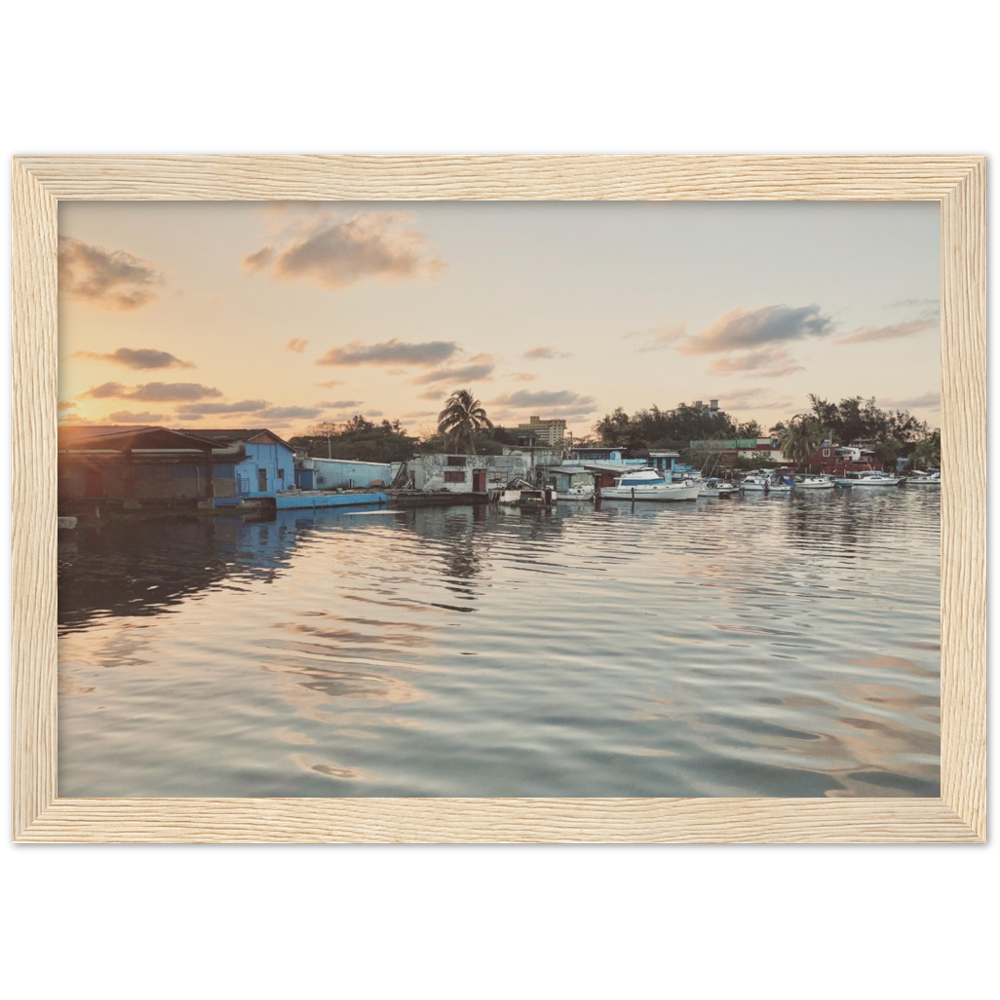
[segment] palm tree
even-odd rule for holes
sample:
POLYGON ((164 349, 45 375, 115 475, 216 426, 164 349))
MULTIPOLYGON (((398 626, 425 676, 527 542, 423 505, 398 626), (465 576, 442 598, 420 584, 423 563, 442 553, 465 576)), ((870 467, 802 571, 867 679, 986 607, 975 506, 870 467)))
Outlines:
POLYGON ((782 451, 795 465, 804 465, 814 455, 827 435, 819 420, 808 414, 800 414, 790 420, 781 432, 780 443, 782 451))
POLYGON ((492 428, 493 426, 479 400, 468 390, 463 389, 452 392, 438 418, 438 430, 456 448, 464 446, 467 453, 475 455, 475 434, 484 428, 492 428))

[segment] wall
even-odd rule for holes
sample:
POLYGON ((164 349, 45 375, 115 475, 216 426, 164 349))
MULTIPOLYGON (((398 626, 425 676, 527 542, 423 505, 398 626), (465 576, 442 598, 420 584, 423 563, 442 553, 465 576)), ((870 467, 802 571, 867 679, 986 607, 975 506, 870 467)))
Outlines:
POLYGON ((326 489, 349 488, 367 488, 373 486, 388 486, 392 480, 391 463, 377 463, 332 459, 310 458, 302 461, 305 468, 298 470, 302 483, 302 488, 326 489), (305 483, 309 477, 300 475, 309 471, 310 463, 312 467, 312 487, 306 487, 305 483))
POLYGON ((438 454, 427 454, 415 457, 408 464, 416 490, 445 490, 458 493, 468 493, 473 491, 472 469, 487 469, 487 489, 498 489, 516 476, 528 477, 530 473, 530 460, 525 454, 516 453, 502 456, 461 456, 438 454))

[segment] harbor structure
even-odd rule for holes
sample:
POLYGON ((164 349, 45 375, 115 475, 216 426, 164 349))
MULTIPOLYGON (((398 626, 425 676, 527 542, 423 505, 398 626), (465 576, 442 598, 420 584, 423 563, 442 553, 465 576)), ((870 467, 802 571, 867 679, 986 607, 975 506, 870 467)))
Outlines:
POLYGON ((530 457, 521 451, 512 450, 508 455, 484 455, 427 453, 416 456, 407 462, 405 476, 412 489, 423 491, 442 491, 452 493, 485 493, 502 488, 515 477, 529 478, 531 474, 530 457))
POLYGON ((295 485, 302 490, 319 490, 373 488, 384 488, 390 486, 402 463, 374 462, 297 456, 295 460, 295 485))
POLYGON ((749 438, 725 439, 708 439, 690 440, 689 445, 691 452, 708 453, 719 457, 723 462, 727 459, 752 459, 763 464, 781 464, 786 461, 777 438, 772 437, 753 437, 749 438))

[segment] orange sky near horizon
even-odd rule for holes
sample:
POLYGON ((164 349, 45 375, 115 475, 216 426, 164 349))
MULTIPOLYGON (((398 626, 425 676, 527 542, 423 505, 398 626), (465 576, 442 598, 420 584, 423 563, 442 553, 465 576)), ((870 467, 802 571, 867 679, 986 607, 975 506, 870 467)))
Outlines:
POLYGON ((189 428, 266 426, 286 437, 322 420, 399 418, 411 434, 432 434, 442 402, 453 389, 469 388, 495 423, 511 426, 536 415, 565 418, 575 436, 585 436, 604 413, 717 398, 731 416, 769 426, 807 408, 809 392, 831 399, 874 396, 881 407, 907 409, 933 426, 940 424, 940 221, 937 203, 414 202, 410 203, 81 202, 60 204, 60 419, 73 422, 169 425, 189 428))

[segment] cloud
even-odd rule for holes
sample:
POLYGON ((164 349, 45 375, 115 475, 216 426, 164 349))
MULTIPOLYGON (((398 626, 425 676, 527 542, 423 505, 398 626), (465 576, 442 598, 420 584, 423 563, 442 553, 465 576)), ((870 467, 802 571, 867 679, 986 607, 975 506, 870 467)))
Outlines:
POLYGON ((70 401, 62 400, 57 402, 57 412, 65 412, 74 409, 78 404, 74 401, 70 401))
MULTIPOLYGON (((791 398, 786 396, 775 396, 772 389, 768 387, 750 387, 719 398, 720 409, 730 413, 740 410, 758 411, 787 409, 792 403, 791 398)), ((703 394, 700 399, 714 398, 703 394)))
POLYGON ((723 315, 703 331, 680 342, 677 349, 685 354, 709 354, 752 349, 771 343, 826 336, 834 330, 833 318, 822 315, 818 306, 791 307, 781 304, 750 310, 742 308, 735 309, 723 315))
POLYGON ((506 393, 489 401, 490 405, 517 408, 546 408, 558 406, 571 406, 579 408, 589 407, 595 402, 592 396, 582 396, 569 390, 551 391, 541 391, 519 390, 512 393, 506 393))
POLYGON ((516 373, 511 373, 507 376, 517 381, 524 382, 534 381, 537 380, 537 376, 531 373, 515 372, 516 373))
POLYGON ((459 348, 455 341, 435 341, 419 343, 409 343, 393 338, 388 341, 367 345, 357 340, 340 347, 333 347, 315 362, 319 365, 354 365, 369 364, 382 365, 399 364, 423 367, 433 367, 451 358, 459 348))
POLYGON ((632 331, 622 335, 622 339, 645 338, 644 343, 636 348, 636 352, 645 352, 661 350, 665 349, 682 338, 686 331, 686 321, 673 324, 662 323, 644 330, 632 331))
POLYGON ((364 401, 350 400, 337 400, 333 401, 326 401, 316 404, 325 409, 349 409, 358 407, 362 405, 364 401))
POLYGON ((221 391, 195 383, 167 383, 155 382, 132 387, 128 387, 116 382, 106 382, 89 390, 82 395, 93 398, 115 398, 130 399, 151 402, 190 401, 221 396, 221 391))
POLYGON ((178 415, 186 418, 196 414, 206 415, 213 414, 222 414, 255 412, 264 409, 269 406, 268 401, 260 399, 252 399, 226 403, 202 403, 192 406, 182 406, 178 408, 178 415))
POLYGON ((300 418, 305 419, 313 419, 321 415, 322 410, 314 407, 289 406, 281 407, 275 406, 259 411, 256 416, 265 420, 269 419, 280 420, 300 418))
POLYGON ((572 357, 572 353, 559 351, 552 347, 546 346, 538 346, 525 351, 522 357, 526 359, 562 359, 572 357))
POLYGON ((743 372, 752 372, 756 375, 766 377, 779 377, 805 370, 804 366, 797 364, 787 348, 770 347, 735 355, 725 356, 714 359, 710 365, 709 371, 714 374, 727 374, 743 372))
POLYGON ((365 416, 371 418, 376 418, 384 416, 384 412, 382 410, 374 409, 366 412, 365 416))
POLYGON ((875 327, 871 326, 862 327, 845 337, 839 338, 834 343, 841 345, 877 341, 907 337, 930 329, 939 327, 939 319, 921 319, 875 327))
POLYGON ((144 412, 136 412, 124 410, 109 413, 108 419, 116 423, 145 424, 157 424, 165 419, 165 415, 146 411, 144 412))
POLYGON ((154 287, 162 282, 162 277, 153 264, 122 250, 110 251, 102 247, 90 245, 78 239, 62 236, 58 239, 58 275, 59 291, 63 296, 103 308, 127 311, 139 308, 156 298, 154 287))
POLYGON ((920 395, 901 399, 891 399, 879 400, 880 405, 887 409, 902 410, 916 409, 939 410, 941 403, 940 392, 929 391, 920 395))
POLYGON ((140 349, 123 348, 110 353, 100 353, 85 351, 76 351, 73 356, 86 359, 106 361, 134 370, 174 368, 195 368, 194 364, 180 359, 168 352, 150 348, 140 349))
POLYGON ((490 378, 495 367, 496 356, 484 353, 480 353, 468 359, 467 363, 450 368, 440 368, 417 377, 411 380, 412 384, 426 385, 444 381, 452 381, 459 382, 490 378))
POLYGON ((293 338, 287 342, 285 346, 287 350, 298 353, 302 353, 309 344, 309 340, 302 338, 293 338))
POLYGON ((317 383, 318 387, 325 388, 333 388, 340 385, 344 384, 344 380, 335 379, 319 383, 317 383))
POLYGON ((339 290, 366 279, 376 279, 386 282, 405 280, 428 280, 437 276, 447 266, 420 231, 411 228, 412 216, 401 212, 361 212, 345 221, 335 212, 317 216, 299 219, 256 251, 245 256, 242 262, 244 269, 252 273, 268 273, 278 281, 307 280, 331 290, 339 290))

